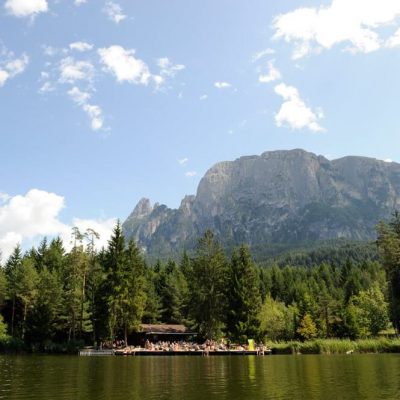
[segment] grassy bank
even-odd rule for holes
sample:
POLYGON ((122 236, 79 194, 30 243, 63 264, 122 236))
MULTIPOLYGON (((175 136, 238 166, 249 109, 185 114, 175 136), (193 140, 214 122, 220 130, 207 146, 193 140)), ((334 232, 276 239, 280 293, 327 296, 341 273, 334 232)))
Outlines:
POLYGON ((272 350, 272 354, 335 354, 358 353, 400 353, 400 338, 393 339, 381 338, 373 338, 369 339, 361 339, 353 341, 346 339, 319 339, 303 342, 296 341, 286 342, 266 342, 266 345, 272 350))

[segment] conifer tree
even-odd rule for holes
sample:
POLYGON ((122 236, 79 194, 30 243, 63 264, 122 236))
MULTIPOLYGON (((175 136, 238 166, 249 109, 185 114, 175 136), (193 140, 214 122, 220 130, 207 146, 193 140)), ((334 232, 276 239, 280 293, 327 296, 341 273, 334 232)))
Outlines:
POLYGON ((73 247, 66 259, 66 264, 63 272, 64 290, 65 319, 68 332, 68 340, 75 340, 77 337, 82 338, 83 333, 91 332, 92 328, 88 307, 88 303, 85 297, 85 290, 87 273, 89 266, 89 262, 88 257, 83 248, 82 240, 83 236, 77 227, 72 228, 72 239, 73 247))
POLYGON ((228 272, 227 264, 224 253, 220 244, 216 241, 212 232, 208 230, 199 241, 192 263, 192 277, 189 283, 191 292, 190 313, 196 327, 201 335, 206 338, 215 338, 219 336, 223 330, 226 317, 227 306, 228 272))
POLYGON ((126 256, 125 247, 125 240, 120 222, 118 221, 113 231, 113 233, 109 241, 107 250, 105 256, 105 269, 106 277, 104 281, 104 286, 103 290, 107 311, 107 318, 109 334, 109 338, 113 340, 115 339, 117 327, 119 322, 118 317, 121 313, 120 307, 121 305, 121 299, 124 295, 124 289, 122 285, 122 280, 124 276, 124 265, 126 256))
POLYGON ((51 270, 47 267, 43 267, 38 275, 37 286, 37 293, 32 310, 27 319, 27 338, 29 342, 40 345, 49 340, 53 340, 58 331, 62 328, 61 320, 62 312, 63 286, 59 274, 56 270, 51 270))
POLYGON ((2 310, 4 303, 6 299, 6 293, 7 283, 5 274, 4 270, 0 265, 0 311, 2 310))
POLYGON ((144 261, 139 249, 132 239, 128 244, 126 251, 126 256, 122 266, 119 298, 117 299, 118 303, 118 313, 121 319, 121 324, 123 328, 125 343, 128 344, 128 334, 133 330, 138 330, 140 324, 143 316, 146 302, 145 281, 145 268, 144 261))
POLYGON ((257 270, 252 260, 248 247, 242 246, 237 250, 235 250, 232 256, 229 273, 228 311, 227 326, 227 330, 233 339, 243 342, 250 338, 257 338, 259 335, 259 314, 261 306, 261 298, 259 288, 259 279, 257 270))
POLYGON ((11 335, 14 336, 15 326, 16 308, 17 304, 18 286, 18 271, 22 264, 22 253, 20 245, 17 245, 8 259, 5 266, 5 272, 7 280, 7 295, 11 302, 11 335))
POLYGON ((27 325, 26 324, 28 313, 32 308, 35 298, 37 294, 37 272, 35 268, 32 260, 28 258, 24 258, 19 266, 16 271, 15 277, 16 281, 16 289, 15 293, 18 300, 21 305, 22 309, 22 331, 21 338, 24 339, 27 325))
POLYGON ((385 269, 389 285, 389 293, 392 319, 393 325, 397 333, 400 333, 400 214, 397 210, 393 215, 392 219, 389 224, 381 222, 377 228, 378 234, 378 238, 377 242, 383 257, 383 265, 385 269))

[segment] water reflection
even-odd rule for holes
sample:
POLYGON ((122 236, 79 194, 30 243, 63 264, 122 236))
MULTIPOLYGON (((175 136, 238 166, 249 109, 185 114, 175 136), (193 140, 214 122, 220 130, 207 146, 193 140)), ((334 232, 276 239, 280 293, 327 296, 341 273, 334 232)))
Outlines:
POLYGON ((57 399, 80 399, 84 400, 121 399, 127 400, 152 399, 218 400, 269 399, 341 400, 354 399, 400 399, 400 355, 390 355, 313 356, 309 356, 225 357, 106 357, 102 358, 90 357, 62 357, 42 356, 8 357, 0 356, 0 399, 32 399, 36 400, 57 399))

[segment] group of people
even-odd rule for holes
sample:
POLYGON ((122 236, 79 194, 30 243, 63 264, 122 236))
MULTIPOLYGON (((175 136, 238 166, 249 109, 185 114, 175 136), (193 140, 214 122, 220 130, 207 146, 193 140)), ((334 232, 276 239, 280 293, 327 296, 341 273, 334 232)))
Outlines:
MULTIPOLYGON (((248 351, 250 346, 244 345, 232 344, 221 341, 207 340, 201 344, 195 342, 177 341, 169 342, 171 341, 158 341, 154 343, 147 339, 144 344, 144 349, 148 351, 169 351, 173 352, 186 351, 202 351, 206 354, 211 352, 226 351, 248 351)), ((256 352, 257 350, 257 354, 264 355, 267 350, 263 343, 254 347, 256 352)))
POLYGON ((113 341, 104 341, 100 342, 100 347, 99 345, 100 350, 105 349, 121 349, 126 347, 125 341, 123 340, 115 340, 113 341))
POLYGON ((99 349, 101 350, 105 349, 133 351, 141 350, 159 352, 180 352, 201 351, 204 355, 208 355, 210 353, 222 351, 236 351, 240 352, 252 350, 257 352, 257 355, 264 355, 268 350, 264 344, 255 345, 254 347, 249 348, 250 346, 246 345, 234 344, 223 341, 207 340, 203 343, 200 343, 188 341, 161 341, 153 342, 148 339, 140 347, 126 346, 125 340, 104 341, 100 343, 99 349))

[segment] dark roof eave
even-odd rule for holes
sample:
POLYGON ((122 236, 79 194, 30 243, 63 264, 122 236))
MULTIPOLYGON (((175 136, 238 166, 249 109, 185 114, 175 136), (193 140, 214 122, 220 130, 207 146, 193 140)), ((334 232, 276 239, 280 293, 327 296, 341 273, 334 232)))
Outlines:
POLYGON ((152 332, 141 332, 144 333, 147 335, 189 335, 193 336, 198 334, 194 332, 159 332, 154 332, 150 331, 152 332))

